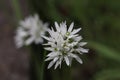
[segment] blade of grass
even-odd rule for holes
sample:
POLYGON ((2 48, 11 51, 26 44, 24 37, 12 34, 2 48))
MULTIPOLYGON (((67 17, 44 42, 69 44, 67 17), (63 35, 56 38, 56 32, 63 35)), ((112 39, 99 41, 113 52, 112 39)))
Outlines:
POLYGON ((16 17, 18 21, 22 19, 22 13, 19 2, 18 0, 11 0, 12 7, 16 17))
POLYGON ((95 80, 113 80, 120 79, 120 69, 112 69, 106 70, 106 69, 102 71, 95 75, 95 80))
POLYGON ((107 46, 106 45, 95 42, 89 42, 89 46, 94 49, 101 54, 98 55, 102 55, 106 57, 120 62, 120 54, 118 52, 107 46))

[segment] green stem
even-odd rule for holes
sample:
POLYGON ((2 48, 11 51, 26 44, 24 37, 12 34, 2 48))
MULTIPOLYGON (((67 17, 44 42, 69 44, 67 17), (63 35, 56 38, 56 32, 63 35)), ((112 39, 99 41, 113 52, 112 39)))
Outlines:
POLYGON ((71 73, 71 67, 68 67, 65 63, 62 68, 62 70, 61 74, 64 74, 62 76, 62 80, 72 80, 71 73))
POLYGON ((32 71, 31 76, 31 80, 44 80, 44 75, 45 63, 44 58, 45 60, 46 51, 44 51, 46 50, 42 51, 42 45, 40 48, 40 45, 38 45, 32 44, 30 48, 31 52, 31 73, 32 71), (40 51, 44 53, 40 54, 40 51))
POLYGON ((17 0, 11 0, 12 2, 12 7, 16 17, 18 21, 21 20, 22 16, 22 13, 20 8, 19 1, 17 0))
POLYGON ((43 57, 43 61, 41 66, 41 70, 40 77, 41 75, 40 79, 41 78, 40 80, 44 80, 44 75, 45 63, 44 58, 45 60, 46 51, 44 51, 43 55, 44 53, 43 57))
MULTIPOLYGON (((43 54, 45 54, 41 57, 43 57, 41 61, 38 60, 40 59, 35 58, 35 67, 36 65, 35 69, 36 67, 35 71, 36 69, 36 74, 37 80, 44 80, 44 75, 45 63, 44 59, 45 59, 46 52, 45 50, 43 54)), ((37 57, 37 56, 36 55, 36 57, 37 57)))

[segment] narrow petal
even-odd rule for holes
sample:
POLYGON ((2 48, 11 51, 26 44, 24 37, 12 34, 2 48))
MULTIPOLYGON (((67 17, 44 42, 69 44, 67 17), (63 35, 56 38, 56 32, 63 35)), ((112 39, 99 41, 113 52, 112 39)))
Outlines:
POLYGON ((79 49, 75 49, 79 54, 84 54, 82 53, 81 52, 79 48, 78 48, 79 49))
POLYGON ((25 41, 25 45, 30 45, 34 40, 34 38, 32 37, 30 38, 29 38, 25 41))
POLYGON ((51 37, 54 37, 55 36, 55 32, 49 29, 48 30, 48 31, 51 37))
POLYGON ((54 51, 55 50, 51 47, 47 47, 43 49, 50 51, 54 51))
POLYGON ((83 46, 87 44, 87 42, 81 42, 80 41, 79 46, 83 46))
POLYGON ((63 58, 63 56, 61 56, 59 60, 59 63, 61 69, 61 65, 63 58))
POLYGON ((78 35, 77 33, 76 35, 71 35, 67 37, 70 38, 71 38, 79 36, 78 35))
POLYGON ((52 34, 52 30, 48 29, 47 31, 51 36, 52 34))
POLYGON ((60 28, 57 22, 55 22, 55 26, 57 31, 60 32, 60 28))
POLYGON ((51 45, 51 47, 56 47, 56 44, 53 42, 48 42, 49 45, 51 45))
POLYGON ((77 28, 79 29, 73 30, 74 31, 70 34, 75 34, 79 32, 81 29, 82 28, 77 28))
POLYGON ((81 59, 80 59, 78 55, 70 53, 71 57, 75 58, 78 62, 82 64, 83 63, 81 59))
POLYGON ((69 59, 66 55, 64 58, 67 65, 69 66, 70 64, 69 59))
POLYGON ((47 43, 43 44, 42 45, 48 46, 46 45, 51 45, 47 43))
POLYGON ((20 27, 19 27, 17 31, 17 34, 22 37, 28 36, 29 34, 20 27))
POLYGON ((50 38, 42 35, 40 36, 47 40, 53 42, 54 42, 54 39, 52 38, 50 38))
POLYGON ((58 61, 57 61, 54 68, 55 69, 58 67, 60 62, 58 61))
POLYGON ((77 55, 75 59, 78 61, 78 62, 82 64, 83 63, 81 59, 80 59, 77 55))
POLYGON ((50 41, 50 38, 42 35, 43 38, 49 41, 50 41))
POLYGON ((69 26, 68 32, 71 32, 73 28, 74 24, 74 23, 73 21, 70 25, 70 28, 69 26))
POLYGON ((78 41, 82 40, 82 36, 79 36, 74 38, 76 42, 77 41, 78 41))
POLYGON ((59 28, 61 28, 61 34, 64 35, 66 34, 67 30, 67 29, 66 25, 63 25, 59 28))
POLYGON ((79 48, 81 52, 86 53, 88 53, 89 49, 79 48))
POLYGON ((70 44, 67 45, 70 46, 72 47, 77 45, 79 43, 77 42, 73 42, 70 44))
POLYGON ((74 58, 70 57, 69 56, 70 67, 72 63, 72 59, 74 58))
POLYGON ((49 57, 55 57, 59 55, 57 52, 52 52, 47 55, 49 57))
POLYGON ((52 67, 55 62, 53 61, 51 61, 48 66, 48 69, 52 67))
POLYGON ((48 61, 54 58, 48 57, 48 58, 44 60, 46 61, 48 61))
POLYGON ((43 39, 40 37, 38 38, 36 38, 34 42, 35 42, 35 44, 43 43, 43 39))
POLYGON ((51 45, 53 47, 57 46, 54 44, 56 43, 50 42, 46 43, 42 45, 51 45))
POLYGON ((58 57, 56 57, 52 60, 55 62, 60 58, 58 57))
POLYGON ((76 58, 76 55, 72 53, 69 53, 70 57, 76 58))

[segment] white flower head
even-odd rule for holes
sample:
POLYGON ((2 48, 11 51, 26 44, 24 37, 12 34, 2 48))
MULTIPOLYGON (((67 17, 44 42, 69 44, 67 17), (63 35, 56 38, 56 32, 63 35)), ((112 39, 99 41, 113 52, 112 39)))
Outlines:
POLYGON ((29 45, 34 42, 36 44, 43 43, 43 40, 41 36, 44 35, 46 30, 47 30, 48 24, 49 23, 45 23, 45 24, 40 20, 38 15, 36 13, 34 16, 30 16, 25 19, 26 20, 21 21, 19 27, 17 29, 15 38, 15 42, 18 48, 23 46, 24 45, 29 45))
POLYGON ((74 25, 74 23, 71 23, 68 29, 67 28, 66 22, 59 23, 61 24, 59 26, 57 22, 55 22, 55 26, 56 30, 52 29, 54 28, 48 30, 48 31, 50 35, 50 37, 43 36, 44 39, 48 40, 48 43, 44 44, 45 45, 50 47, 45 47, 46 51, 47 50, 51 52, 47 55, 47 59, 44 61, 48 61, 51 60, 51 61, 48 66, 48 69, 52 67, 55 63, 55 68, 53 69, 56 69, 59 65, 61 68, 61 64, 64 60, 65 62, 69 67, 71 65, 72 61, 73 58, 77 60, 78 62, 82 64, 83 63, 81 59, 78 55, 79 54, 88 53, 88 49, 85 49, 81 47, 87 44, 87 42, 81 42, 82 38, 83 37, 79 36, 78 32, 82 29, 81 28, 75 29, 73 29, 74 25))

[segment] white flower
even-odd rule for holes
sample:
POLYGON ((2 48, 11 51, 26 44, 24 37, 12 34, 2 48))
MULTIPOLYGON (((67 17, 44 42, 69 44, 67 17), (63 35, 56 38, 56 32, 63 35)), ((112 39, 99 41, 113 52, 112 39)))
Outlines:
POLYGON ((43 42, 43 40, 41 36, 42 35, 44 35, 46 30, 47 30, 47 28, 48 24, 46 22, 45 24, 40 20, 38 15, 36 13, 34 16, 30 16, 25 19, 25 20, 20 22, 20 25, 17 29, 16 35, 15 38, 15 42, 18 48, 23 46, 24 45, 29 45, 34 42, 36 44, 38 44, 43 42))
POLYGON ((74 23, 71 23, 71 24, 67 30, 67 27, 66 22, 62 22, 59 26, 57 22, 55 22, 55 24, 56 32, 52 27, 51 31, 50 28, 48 31, 50 35, 50 37, 43 36, 44 39, 48 40, 48 43, 44 44, 45 45, 50 47, 45 47, 46 51, 47 50, 51 52, 47 55, 47 59, 44 61, 48 61, 51 60, 51 61, 48 66, 48 69, 52 67, 55 63, 55 68, 53 69, 56 69, 59 65, 61 68, 61 64, 64 60, 68 66, 70 66, 72 62, 72 59, 75 58, 78 62, 82 64, 83 63, 81 59, 78 55, 78 53, 80 54, 87 53, 88 51, 88 49, 85 49, 81 47, 87 44, 86 42, 81 42, 82 38, 83 37, 79 36, 78 32, 82 29, 81 28, 75 29, 73 29, 74 23))

